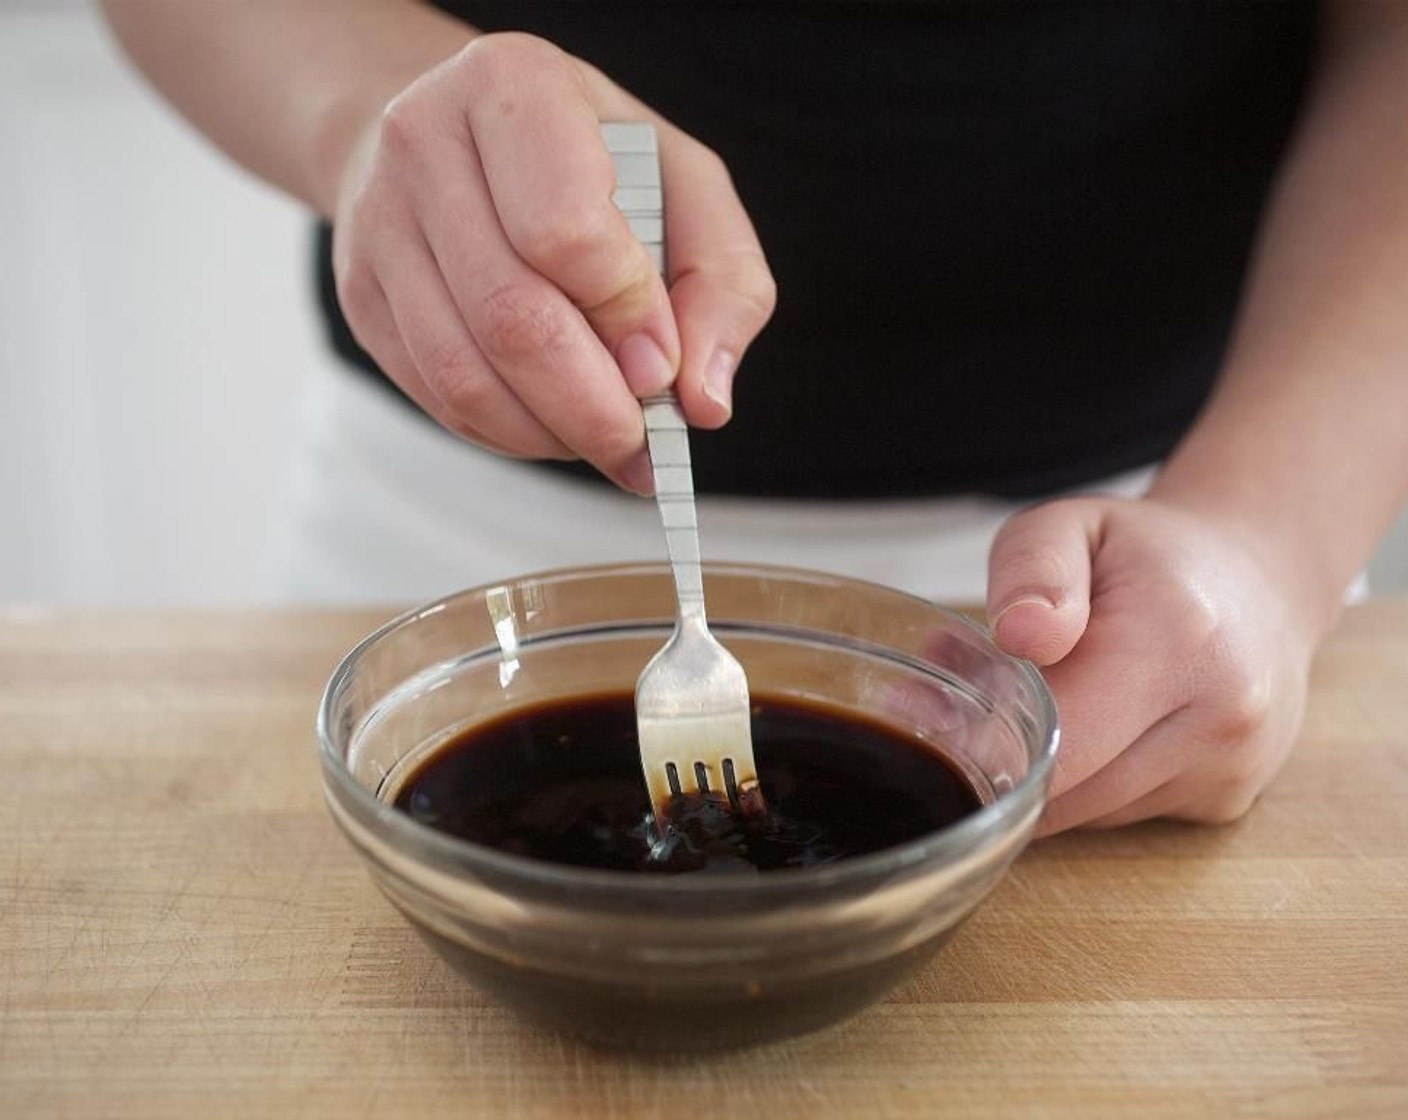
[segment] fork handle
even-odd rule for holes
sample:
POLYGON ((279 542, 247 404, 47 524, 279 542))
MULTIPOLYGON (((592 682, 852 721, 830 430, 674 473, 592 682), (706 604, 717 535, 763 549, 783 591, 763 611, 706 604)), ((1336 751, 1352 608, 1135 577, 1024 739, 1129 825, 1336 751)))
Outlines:
MULTIPOLYGON (((663 524, 676 588, 680 620, 705 624, 705 616, 696 513, 687 427, 674 392, 668 391, 641 401, 658 506, 663 524)), ((616 179, 615 201, 633 232, 662 274, 665 265, 663 209, 663 196, 656 131, 650 122, 614 122, 601 125, 603 140, 611 156, 616 179)))
POLYGON ((694 491, 686 421, 674 393, 667 392, 643 400, 644 420, 656 494, 656 501, 662 521, 677 594, 680 621, 706 622, 694 491))

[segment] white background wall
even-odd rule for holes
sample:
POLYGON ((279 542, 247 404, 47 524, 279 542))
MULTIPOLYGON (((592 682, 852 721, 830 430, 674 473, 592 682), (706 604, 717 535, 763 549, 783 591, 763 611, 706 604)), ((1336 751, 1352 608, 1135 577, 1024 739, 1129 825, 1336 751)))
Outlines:
MULTIPOLYGON (((77 0, 0 0, 0 601, 60 603, 242 603, 276 598, 271 556, 302 388, 319 366, 329 364, 313 312, 306 214, 211 151, 134 77, 89 9, 77 0)), ((1376 590, 1408 591, 1408 518, 1403 518, 1372 568, 1376 590)))
POLYGON ((137 81, 86 4, 0 0, 0 518, 0 600, 60 602, 249 602, 271 596, 270 541, 279 510, 301 388, 316 365, 327 361, 314 319, 309 275, 310 220, 297 206, 228 164, 137 81))

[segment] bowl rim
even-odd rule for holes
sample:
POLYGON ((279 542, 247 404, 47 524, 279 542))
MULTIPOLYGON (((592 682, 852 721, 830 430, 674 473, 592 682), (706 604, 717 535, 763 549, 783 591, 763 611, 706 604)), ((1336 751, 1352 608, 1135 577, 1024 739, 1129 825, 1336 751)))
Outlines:
POLYGON ((637 900, 675 898, 737 898, 755 895, 786 896, 836 889, 886 877, 938 861, 959 862, 1003 837, 1002 826, 1044 793, 1060 741, 1059 715, 1052 694, 1035 665, 997 649, 988 630, 960 612, 918 595, 874 581, 788 565, 722 561, 704 562, 704 575, 785 578, 874 590, 913 601, 972 634, 1028 682, 1038 708, 1034 714, 1047 733, 1025 774, 996 798, 959 822, 880 851, 810 868, 794 868, 757 875, 657 875, 569 866, 515 855, 440 832, 385 803, 354 778, 330 736, 332 703, 366 651, 394 631, 445 611, 453 603, 507 584, 599 578, 608 575, 669 577, 669 564, 661 560, 565 566, 544 569, 461 589, 398 614, 363 637, 341 659, 327 681, 317 710, 316 727, 325 797, 339 801, 332 816, 345 832, 342 812, 350 812, 365 827, 383 831, 395 852, 444 874, 463 875, 467 868, 577 893, 603 893, 637 900))

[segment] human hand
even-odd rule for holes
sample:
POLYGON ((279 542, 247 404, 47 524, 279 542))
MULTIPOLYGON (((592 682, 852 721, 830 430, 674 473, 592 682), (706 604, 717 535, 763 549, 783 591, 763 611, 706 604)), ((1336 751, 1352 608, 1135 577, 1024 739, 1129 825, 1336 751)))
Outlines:
POLYGON ((1040 833, 1049 834, 1078 826, 1113 827, 1157 816, 1220 824, 1241 817, 1280 768, 1298 731, 1318 627, 1303 613, 1291 568, 1237 530, 1184 507, 1150 497, 1138 500, 1083 498, 1056 501, 1021 512, 1002 528, 990 554, 988 610, 998 645, 1041 666, 1061 713, 1062 737, 1040 833))
POLYGON ((537 458, 585 458, 622 487, 645 493, 652 487, 638 399, 674 384, 686 418, 699 427, 718 427, 730 417, 732 376, 738 360, 771 315, 776 292, 759 244, 722 161, 709 149, 659 118, 596 70, 539 38, 511 33, 484 35, 406 87, 362 133, 340 177, 334 224, 334 267, 340 304, 359 343, 419 406, 448 429, 503 454, 537 458), (598 128, 601 120, 652 120, 658 129, 665 194, 669 291, 612 202, 613 171, 598 128))

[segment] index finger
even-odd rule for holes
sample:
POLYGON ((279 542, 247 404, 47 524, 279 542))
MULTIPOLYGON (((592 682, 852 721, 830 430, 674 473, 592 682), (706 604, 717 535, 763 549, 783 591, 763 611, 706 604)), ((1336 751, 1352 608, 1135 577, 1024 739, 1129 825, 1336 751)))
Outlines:
POLYGON ((632 389, 640 396, 660 391, 672 381, 680 359, 680 343, 669 295, 655 265, 612 200, 616 180, 596 114, 588 100, 582 74, 572 59, 550 44, 530 36, 510 35, 478 39, 466 52, 466 75, 473 88, 465 101, 466 117, 499 221, 511 246, 525 263, 556 285, 575 305, 615 357, 628 337, 646 335, 660 352, 652 367, 637 361, 629 372, 632 389))
POLYGON ((1128 628, 1095 615, 1075 650, 1059 663, 1041 670, 1060 713, 1061 741, 1053 770, 1049 795, 1052 799, 1077 785, 1114 761, 1121 753, 1167 715, 1185 705, 1186 682, 1177 680, 1163 659, 1149 654, 1147 637, 1133 642, 1128 628))

